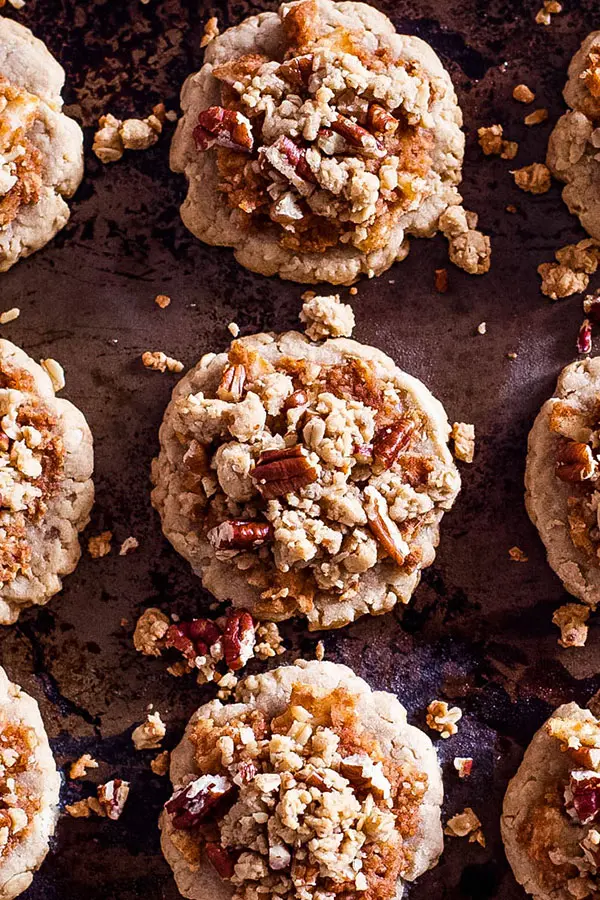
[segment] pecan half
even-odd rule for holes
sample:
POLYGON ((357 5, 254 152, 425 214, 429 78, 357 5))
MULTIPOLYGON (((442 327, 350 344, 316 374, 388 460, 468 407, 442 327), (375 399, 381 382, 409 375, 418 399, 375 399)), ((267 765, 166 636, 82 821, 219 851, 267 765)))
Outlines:
POLYGON ((398 120, 379 104, 373 103, 368 107, 367 118, 367 123, 370 128, 377 132, 385 134, 392 135, 397 131, 399 124, 398 120))
POLYGON ((171 821, 174 828, 182 830, 191 829, 204 820, 219 802, 229 796, 235 789, 233 784, 227 777, 220 775, 203 775, 176 791, 165 805, 166 812, 172 817, 171 821))
POLYGON ((193 136, 198 150, 205 151, 215 146, 243 152, 251 152, 254 144, 250 120, 241 113, 218 106, 213 106, 200 112, 197 125, 193 132, 193 136))
POLYGON ((587 444, 571 441, 562 445, 557 455, 557 460, 555 470, 557 477, 565 482, 576 483, 589 479, 595 475, 597 467, 590 448, 587 444))
POLYGON ((404 417, 391 424, 377 430, 373 440, 373 457, 377 466, 384 470, 389 469, 395 462, 398 456, 409 444, 416 427, 415 420, 404 417))
POLYGON ((231 878, 234 873, 235 860, 228 850, 219 844, 211 842, 207 842, 205 846, 205 851, 208 858, 214 868, 221 878, 226 879, 231 878))
POLYGON ((280 450, 264 451, 259 458, 251 477, 255 480, 258 490, 265 499, 274 499, 279 496, 294 492, 307 485, 317 480, 318 474, 316 469, 309 461, 305 448, 300 443, 292 447, 280 450))
POLYGON ((347 140, 349 144, 360 149, 367 155, 381 158, 386 156, 386 150, 382 143, 364 128, 351 120, 338 114, 336 118, 331 123, 330 128, 335 132, 347 140))
POLYGON ((240 670, 254 655, 255 637, 255 627, 251 614, 241 609, 235 611, 229 611, 222 639, 225 662, 232 671, 240 670))
POLYGON ((223 522, 209 531, 207 537, 212 546, 217 550, 241 550, 259 547, 272 538, 272 526, 267 522, 238 520, 231 519, 223 522))
POLYGON ((242 399, 245 381, 246 381, 246 371, 244 365, 233 365, 225 368, 219 385, 217 389, 217 397, 221 400, 231 402, 238 402, 242 399))
POLYGON ((389 516, 385 499, 375 488, 369 486, 364 490, 367 501, 365 508, 367 519, 368 527, 387 555, 391 557, 398 566, 402 566, 409 552, 409 547, 403 539, 397 526, 389 516))
POLYGON ((165 635, 164 642, 166 648, 172 648, 177 650, 183 654, 188 659, 195 659, 197 652, 195 645, 180 625, 173 624, 168 629, 165 635))
POLYGON ((578 770, 571 773, 569 784, 565 792, 566 809, 570 816, 582 825, 587 825, 596 820, 600 812, 600 775, 594 771, 578 770))

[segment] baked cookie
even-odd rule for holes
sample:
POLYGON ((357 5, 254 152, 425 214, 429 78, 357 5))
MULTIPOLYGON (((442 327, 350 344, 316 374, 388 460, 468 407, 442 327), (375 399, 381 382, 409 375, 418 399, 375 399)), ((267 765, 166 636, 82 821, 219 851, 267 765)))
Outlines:
POLYGON ((514 778, 510 781, 504 801, 501 828, 506 854, 517 880, 528 893, 541 900, 569 900, 599 897, 600 888, 600 723, 588 709, 582 709, 575 702, 561 706, 535 735, 514 778))
POLYGON ((450 78, 433 50, 417 37, 397 34, 389 19, 368 4, 327 0, 302 0, 249 18, 210 41, 202 69, 186 79, 180 103, 184 112, 172 143, 171 169, 185 174, 190 188, 181 211, 185 226, 206 243, 233 247, 238 261, 252 271, 307 283, 351 284, 362 273, 377 275, 408 254, 407 235, 432 236, 446 207, 462 202, 455 186, 460 182, 464 147, 462 116, 450 78))
POLYGON ((53 833, 58 815, 60 780, 40 714, 37 702, 9 680, 4 670, 0 667, 0 788, 2 795, 0 814, 0 900, 10 900, 23 892, 30 886, 34 874, 47 855, 49 840, 53 833))
POLYGON ((68 401, 56 397, 49 374, 10 341, 0 340, 0 624, 10 624, 17 620, 21 610, 27 606, 44 604, 61 589, 61 576, 72 572, 80 557, 78 533, 87 524, 94 494, 91 478, 93 469, 92 437, 84 415, 68 401))
MULTIPOLYGON (((177 384, 160 429, 161 452, 153 467, 153 503, 161 515, 164 533, 218 600, 227 600, 263 619, 282 620, 298 614, 307 616, 310 629, 340 627, 367 613, 380 614, 409 601, 424 568, 433 563, 442 514, 453 505, 461 482, 448 448, 449 425, 443 407, 418 380, 401 371, 383 352, 342 337, 315 343, 295 331, 281 335, 259 334, 233 341, 228 353, 208 354, 177 384)), ((319 327, 316 318, 310 328, 312 334, 319 327)))
POLYGON ((547 165, 556 178, 566 183, 562 196, 571 213, 575 214, 591 237, 600 240, 600 169, 598 158, 600 151, 600 31, 592 33, 586 38, 569 65, 568 78, 563 94, 570 110, 559 119, 549 139, 547 165))
POLYGON ((30 30, 8 18, 0 17, 0 271, 6 271, 22 257, 28 256, 48 243, 67 222, 70 214, 65 198, 71 197, 80 183, 83 175, 83 134, 78 124, 63 114, 61 92, 65 78, 65 72, 40 40, 34 37, 30 30))
POLYGON ((412 881, 436 863, 444 847, 439 813, 444 791, 437 757, 429 738, 407 722, 405 709, 393 694, 372 690, 347 667, 329 662, 301 662, 245 679, 237 688, 237 702, 229 706, 215 700, 199 708, 189 723, 184 738, 171 756, 171 773, 174 791, 160 818, 162 849, 173 870, 181 895, 191 899, 250 900, 262 895, 287 900, 363 895, 388 900, 402 896, 403 881, 412 881))
POLYGON ((598 402, 600 387, 600 357, 584 359, 568 365, 560 375, 554 396, 544 404, 536 419, 529 436, 525 481, 527 510, 545 545, 550 565, 560 578, 567 590, 593 608, 600 602, 600 532, 598 526, 600 491, 598 463, 598 449, 600 445, 600 408, 598 402))

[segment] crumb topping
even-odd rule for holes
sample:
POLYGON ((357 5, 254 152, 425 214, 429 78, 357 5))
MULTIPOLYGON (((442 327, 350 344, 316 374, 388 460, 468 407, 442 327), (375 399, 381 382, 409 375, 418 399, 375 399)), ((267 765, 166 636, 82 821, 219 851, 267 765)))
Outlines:
POLYGON ((149 713, 145 721, 135 728, 132 734, 132 739, 135 749, 141 751, 141 750, 158 749, 162 741, 166 734, 166 726, 162 720, 159 712, 149 713))
POLYGON ((16 217, 24 206, 32 205, 38 201, 42 184, 42 157, 40 151, 31 142, 31 133, 39 114, 40 102, 39 98, 25 90, 13 85, 0 74, 0 228, 6 228, 16 217))
POLYGON ((339 295, 319 296, 309 290, 301 297, 304 301, 300 317, 301 322, 307 323, 306 334, 310 339, 316 341, 330 337, 350 337, 355 324, 355 318, 351 305, 341 303, 339 295))
POLYGON ((157 143, 162 132, 164 123, 167 118, 164 104, 157 104, 146 119, 132 118, 122 120, 109 113, 99 118, 98 127, 95 133, 92 149, 97 158, 104 164, 118 161, 123 157, 125 150, 145 150, 157 143))
POLYGON ((534 194, 540 194, 545 193, 551 188, 551 173, 547 166, 543 163, 534 163, 512 172, 516 186, 526 192, 534 194))
POLYGON ((462 717, 462 710, 458 707, 452 707, 451 709, 445 701, 435 700, 428 704, 426 720, 428 727, 433 730, 438 731, 443 739, 447 739, 458 732, 458 722, 462 717))
POLYGON ((389 900, 395 896, 397 881, 411 864, 409 841, 418 831, 420 806, 427 789, 427 775, 385 756, 377 740, 361 727, 356 712, 356 698, 343 687, 327 693, 306 685, 295 685, 286 712, 270 721, 258 710, 248 710, 219 724, 212 718, 201 718, 191 731, 196 770, 174 793, 165 808, 173 828, 172 839, 187 859, 198 860, 205 855, 221 877, 232 882, 235 900, 256 900, 266 894, 288 900, 322 900, 335 897, 389 900))
POLYGON ((31 787, 31 774, 36 767, 35 752, 38 742, 35 730, 20 722, 16 723, 9 721, 2 716, 0 720, 0 793, 2 800, 0 804, 0 858, 14 851, 19 842, 29 835, 33 819, 40 808, 40 798, 31 787))
POLYGON ((486 847, 486 843, 482 828, 482 823, 471 807, 466 807, 462 813, 457 814, 448 820, 444 833, 449 836, 456 837, 468 837, 469 843, 479 843, 481 847, 486 847))
POLYGON ((431 107, 440 89, 417 64, 396 58, 388 48, 372 50, 360 32, 338 27, 328 31, 322 26, 316 0, 307 1, 280 9, 286 45, 282 60, 252 52, 217 66, 211 71, 221 87, 221 104, 201 111, 194 133, 198 153, 216 149, 221 189, 242 225, 275 228, 282 245, 295 251, 323 252, 332 246, 353 246, 366 253, 385 247, 397 219, 418 208, 434 189, 427 176, 431 167, 434 142, 431 107))
POLYGON ((316 595, 343 600, 355 595, 361 575, 381 562, 389 577, 392 606, 396 600, 394 580, 398 572, 410 573, 421 564, 418 540, 422 529, 439 520, 441 510, 451 507, 459 482, 455 467, 432 450, 426 421, 407 391, 399 387, 393 376, 379 376, 373 363, 347 354, 338 365, 317 364, 302 358, 281 357, 274 365, 253 346, 252 340, 234 340, 220 375, 215 371, 215 392, 181 395, 175 401, 174 426, 181 444, 181 507, 194 518, 198 532, 217 559, 230 560, 262 594, 255 614, 277 619, 312 610, 316 595))
POLYGON ((542 263, 538 268, 538 272, 542 279, 541 289, 543 294, 554 300, 566 297, 583 291, 588 287, 590 275, 596 272, 600 258, 600 249, 597 242, 591 238, 586 238, 573 245, 568 245, 555 252, 556 263, 542 263))

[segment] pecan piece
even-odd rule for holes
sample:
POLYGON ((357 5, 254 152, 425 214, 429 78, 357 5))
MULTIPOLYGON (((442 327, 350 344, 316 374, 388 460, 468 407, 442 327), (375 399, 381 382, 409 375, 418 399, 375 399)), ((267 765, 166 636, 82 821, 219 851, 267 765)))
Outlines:
POLYGON ((309 461, 305 448, 300 443, 291 447, 280 450, 264 451, 259 458, 251 476, 256 482, 258 490, 264 498, 269 500, 295 491, 317 480, 318 474, 316 469, 309 461))
POLYGON ((272 538, 272 526, 269 522, 234 520, 226 520, 208 532, 207 537, 212 546, 217 550, 241 550, 259 547, 272 538))
POLYGON ((577 341, 577 349, 578 353, 589 353, 592 348, 592 326, 589 319, 584 319, 579 329, 577 341))
POLYGON ((398 120, 379 104, 373 103, 368 107, 367 118, 367 124, 373 131, 385 134, 392 135, 396 132, 399 126, 398 120))
POLYGON ((288 396, 284 402, 283 409, 285 411, 308 405, 308 396, 305 390, 299 389, 288 396))
POLYGON ((306 160, 306 152, 287 136, 282 135, 270 146, 260 151, 261 161, 264 166, 265 161, 298 188, 297 178, 304 182, 315 183, 316 179, 306 160))
POLYGON ((174 648, 183 654, 186 659, 193 659, 197 656, 197 651, 191 639, 185 633, 181 625, 173 625, 169 627, 165 636, 164 643, 166 648, 174 648))
POLYGON ((250 120, 241 113, 218 106, 213 106, 200 112, 197 125, 193 132, 193 136, 198 150, 205 151, 215 146, 223 147, 231 150, 250 152, 253 148, 253 138, 250 120))
POLYGON ((97 787, 97 798, 105 816, 112 820, 118 820, 122 813, 129 794, 129 783, 120 779, 114 779, 97 787))
POLYGON ((555 471, 558 478, 565 482, 576 483, 589 479, 595 475, 597 467, 590 447, 586 444, 572 441, 562 445, 558 453, 555 471))
POLYGON ((182 830, 191 829, 205 819, 219 802, 229 796, 234 790, 234 785, 227 777, 220 775, 203 775, 176 791, 165 805, 165 810, 172 818, 173 827, 182 830))
POLYGON ((206 447, 194 438, 190 443, 183 457, 183 466, 190 472, 196 475, 207 475, 210 470, 208 453, 206 447))
POLYGON ((387 555, 391 557, 398 566, 402 567, 409 552, 409 547, 403 539, 397 526, 389 516, 385 499, 375 488, 369 486, 364 489, 367 500, 365 507, 368 527, 387 555))
POLYGON ((222 639, 225 662, 232 671, 236 671, 242 668, 254 654, 255 638, 255 626, 251 615, 246 611, 229 611, 222 639))
POLYGON ((381 158, 386 156, 386 150, 382 143, 364 128, 351 120, 338 114, 330 126, 331 130, 342 136, 349 144, 360 149, 365 155, 377 157, 381 158))
POLYGON ((217 396, 220 400, 232 402, 238 402, 242 399, 245 381, 246 381, 246 371, 243 365, 232 365, 225 367, 217 392, 217 396))
POLYGON ((208 858, 214 868, 221 878, 226 879, 231 878, 234 873, 235 860, 228 850, 219 844, 211 842, 207 842, 205 846, 205 851, 208 858))
POLYGON ((307 87, 308 83, 313 70, 313 54, 306 54, 292 58, 282 63, 276 73, 296 87, 307 87))
POLYGON ((393 423, 377 430, 373 440, 373 457, 377 466, 383 470, 389 469, 395 462, 398 456, 409 444, 416 427, 414 420, 407 417, 403 417, 393 423))
POLYGON ((600 813, 600 774, 590 770, 576 770, 571 773, 569 784, 565 791, 565 803, 568 814, 577 822, 584 826, 595 821, 600 813))

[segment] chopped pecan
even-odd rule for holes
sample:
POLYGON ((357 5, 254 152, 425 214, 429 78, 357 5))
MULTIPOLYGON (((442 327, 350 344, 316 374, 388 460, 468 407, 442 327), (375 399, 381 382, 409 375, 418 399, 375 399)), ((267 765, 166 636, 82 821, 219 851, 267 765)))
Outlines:
POLYGON ((299 178, 311 183, 315 183, 316 179, 306 160, 306 152, 287 136, 282 135, 265 151, 264 156, 270 165, 286 177, 290 178, 290 168, 299 178))
POLYGON ((122 814, 129 792, 129 783, 120 779, 114 779, 97 787, 97 798, 104 815, 111 820, 118 820, 122 814))
POLYGON ((252 477, 256 482, 259 491, 265 499, 274 499, 279 496, 296 491, 305 486, 316 481, 318 474, 316 468, 309 462, 305 448, 300 443, 291 447, 280 450, 264 451, 259 458, 255 468, 252 473, 252 477))
POLYGON ((232 87, 236 84, 255 75, 263 64, 269 61, 269 57, 259 54, 247 54, 235 59, 229 60, 213 68, 211 74, 218 80, 232 87))
POLYGON ((217 391, 217 396, 220 400, 232 402, 238 402, 242 399, 245 381, 246 381, 246 371, 244 365, 235 365, 233 366, 227 366, 224 371, 217 391))
POLYGON ((221 637, 221 632, 217 625, 209 619, 201 618, 194 619, 189 622, 180 623, 180 627, 182 627, 192 641, 196 642, 200 641, 207 646, 210 647, 218 641, 221 637))
POLYGON ((165 647, 175 649, 182 653, 186 659, 192 660, 199 656, 204 656, 215 643, 221 639, 221 631, 215 623, 207 619, 200 618, 185 622, 180 622, 170 626, 165 636, 165 647))
POLYGON ((197 654, 196 648, 188 635, 185 634, 181 626, 173 624, 168 629, 165 636, 165 647, 175 649, 182 653, 187 659, 194 659, 197 654))
POLYGON ((299 87, 307 87, 313 68, 313 54, 304 54, 293 58, 282 63, 278 70, 277 74, 285 79, 293 85, 299 87))
POLYGON ((576 770, 571 773, 569 784, 565 792, 566 809, 570 816, 582 825, 587 825, 596 820, 600 812, 600 774, 590 770, 576 770))
POLYGON ((214 868, 221 878, 226 879, 231 878, 234 873, 235 860, 228 850, 219 844, 212 842, 207 842, 205 846, 206 855, 214 868))
POLYGON ((232 794, 234 786, 227 777, 220 775, 202 775, 186 786, 175 791, 171 798, 165 805, 166 812, 172 817, 171 821, 174 828, 184 830, 191 829, 204 820, 213 809, 225 798, 232 794))
POLYGON ((283 407, 284 412, 285 411, 308 405, 308 396, 305 390, 299 389, 286 398, 283 407))
POLYGON ((408 545, 404 541, 396 524, 390 518, 387 511, 387 503, 380 493, 372 487, 366 487, 365 492, 367 499, 365 511, 369 528, 386 553, 391 557, 398 566, 402 566, 409 551, 408 545))
POLYGON ((330 126, 332 130, 343 137, 351 145, 360 149, 367 155, 381 158, 386 155, 386 150, 382 143, 364 128, 351 120, 338 114, 332 122, 330 126))
POLYGON ((597 467, 591 449, 587 444, 571 441, 563 444, 558 453, 555 471, 558 478, 565 482, 574 483, 580 482, 590 478, 595 475, 597 467))
POLYGON ((198 150, 205 151, 215 146, 243 152, 250 152, 253 147, 253 136, 249 119, 241 113, 218 106, 213 106, 202 111, 198 117, 198 124, 192 133, 198 150))
POLYGON ((207 535, 209 541, 216 550, 241 550, 259 547, 272 538, 272 527, 269 522, 236 520, 227 520, 210 530, 207 535))
POLYGON ((183 457, 183 465, 187 470, 196 475, 204 475, 208 474, 210 470, 208 453, 206 447, 198 442, 194 438, 190 443, 183 457))
POLYGON ((223 650, 226 664, 233 671, 240 670, 254 654, 255 636, 255 628, 252 616, 246 611, 240 609, 235 611, 229 611, 223 634, 223 650))
POLYGON ((398 421, 377 430, 373 440, 373 457, 377 466, 383 470, 389 469, 395 462, 398 456, 409 444, 416 428, 416 424, 414 420, 408 417, 402 417, 398 421))
POLYGON ((258 769, 252 760, 242 760, 238 765, 236 774, 233 781, 238 785, 250 783, 258 773, 258 769))
POLYGON ((589 353, 592 348, 592 326, 589 319, 584 319, 578 333, 577 344, 577 351, 580 353, 589 353))
POLYGON ((376 132, 392 135, 397 131, 399 124, 398 120, 379 104, 373 103, 368 107, 367 118, 367 125, 376 132))

